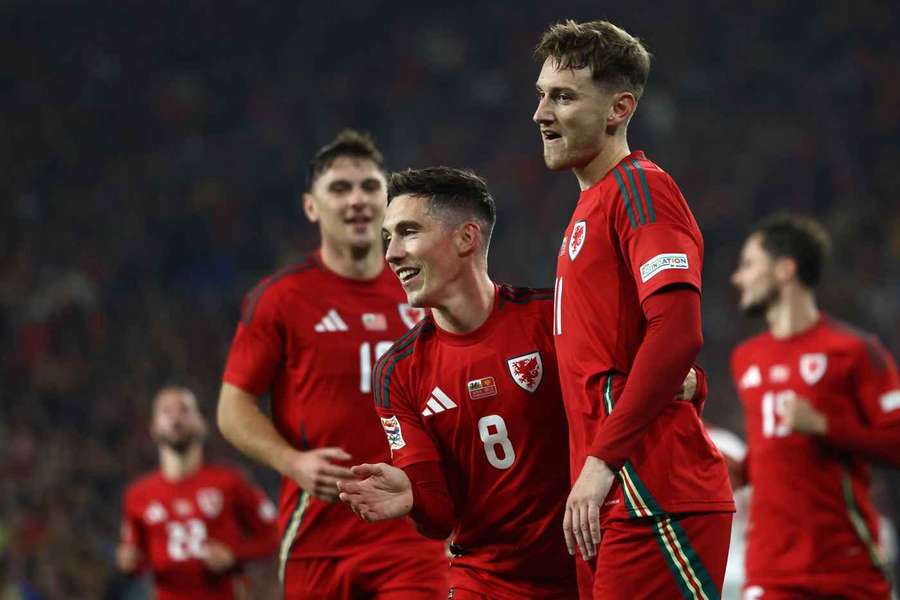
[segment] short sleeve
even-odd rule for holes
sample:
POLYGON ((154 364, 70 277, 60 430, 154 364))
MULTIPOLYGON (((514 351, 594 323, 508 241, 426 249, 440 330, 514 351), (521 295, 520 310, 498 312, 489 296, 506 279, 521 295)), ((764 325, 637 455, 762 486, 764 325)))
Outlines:
POLYGON ((644 169, 636 159, 628 158, 613 170, 618 189, 618 196, 613 204, 612 216, 622 252, 634 279, 641 302, 663 287, 674 284, 686 284, 701 292, 701 276, 703 256, 702 236, 682 194, 668 175, 656 169, 644 169))
POLYGON ((285 351, 285 341, 284 326, 278 311, 277 295, 273 289, 269 288, 256 297, 256 291, 250 293, 244 300, 241 321, 238 325, 230 349, 226 364, 223 380, 259 397, 270 389, 278 367, 282 362, 285 351))
POLYGON ((890 423, 900 423, 900 380, 893 356, 872 336, 866 338, 857 358, 854 376, 854 382, 861 409, 870 423, 875 426, 890 423))
POLYGON ((376 386, 375 407, 386 435, 391 454, 391 462, 396 466, 401 468, 415 463, 441 460, 435 439, 424 424, 422 416, 416 408, 415 402, 408 390, 408 374, 407 365, 402 362, 404 357, 402 352, 389 351, 378 362, 373 376, 376 386))
POLYGON ((234 487, 235 499, 245 521, 255 525, 270 526, 274 523, 277 516, 277 510, 273 503, 261 489, 242 476, 237 475, 234 487))

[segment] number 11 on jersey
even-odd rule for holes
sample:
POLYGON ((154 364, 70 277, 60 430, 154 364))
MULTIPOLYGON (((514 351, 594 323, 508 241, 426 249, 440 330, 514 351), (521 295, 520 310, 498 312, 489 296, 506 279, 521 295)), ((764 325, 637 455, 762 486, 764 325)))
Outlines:
POLYGON ((562 331, 562 311, 563 277, 558 277, 555 282, 554 293, 554 310, 553 314, 554 316, 553 329, 554 335, 561 335, 562 331))

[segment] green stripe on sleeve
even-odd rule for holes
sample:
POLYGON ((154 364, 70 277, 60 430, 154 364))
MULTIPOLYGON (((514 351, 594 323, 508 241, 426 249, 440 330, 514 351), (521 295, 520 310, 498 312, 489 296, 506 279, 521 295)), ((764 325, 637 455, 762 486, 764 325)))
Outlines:
MULTIPOLYGON (((630 184, 630 189, 633 193, 633 197, 635 201, 635 206, 640 218, 641 224, 645 224, 644 212, 641 209, 641 196, 638 190, 638 187, 635 181, 633 173, 627 162, 623 164, 623 170, 628 174, 628 181, 630 184)), ((649 212, 648 217, 649 219, 649 212)))
POLYGON ((631 161, 639 176, 646 201, 649 219, 651 223, 655 222, 656 218, 649 186, 643 169, 632 157, 631 161))
POLYGON ((638 227, 635 215, 631 211, 631 205, 627 189, 623 180, 617 171, 613 168, 613 173, 618 183, 623 200, 625 204, 626 212, 628 214, 633 230, 638 227))

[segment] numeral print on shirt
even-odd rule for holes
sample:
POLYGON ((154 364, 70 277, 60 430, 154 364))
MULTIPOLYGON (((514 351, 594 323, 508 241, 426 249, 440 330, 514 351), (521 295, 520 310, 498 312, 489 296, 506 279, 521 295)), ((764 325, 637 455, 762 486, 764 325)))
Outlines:
POLYGON ((200 558, 203 553, 203 547, 207 538, 207 530, 204 522, 199 519, 189 519, 185 522, 171 521, 166 523, 167 539, 167 551, 172 561, 183 561, 193 558, 200 558))
POLYGON ((562 335, 562 309, 563 277, 558 277, 555 282, 554 295, 553 331, 555 335, 562 335))
POLYGON ((501 416, 495 414, 482 417, 478 422, 478 426, 480 437, 483 443, 486 456, 490 465, 498 469, 504 470, 510 468, 515 460, 515 453, 511 442, 508 437, 508 432, 505 421, 501 416))
POLYGON ((783 390, 775 392, 771 391, 764 394, 762 400, 762 422, 763 436, 768 438, 775 437, 787 437, 791 432, 790 428, 783 422, 786 402, 796 397, 796 393, 792 390, 783 390))
POLYGON ((360 391, 363 393, 371 393, 371 375, 372 367, 393 344, 391 341, 382 341, 375 344, 373 356, 372 347, 368 341, 361 344, 359 350, 360 372, 360 391))

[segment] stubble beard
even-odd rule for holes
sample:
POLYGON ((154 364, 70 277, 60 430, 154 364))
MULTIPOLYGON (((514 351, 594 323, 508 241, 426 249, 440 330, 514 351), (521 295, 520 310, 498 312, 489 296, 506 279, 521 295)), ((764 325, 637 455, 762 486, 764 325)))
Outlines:
POLYGON ((742 308, 744 315, 750 318, 761 318, 765 316, 769 309, 780 297, 778 289, 772 286, 765 295, 742 308))

